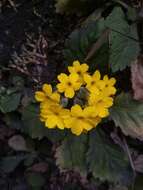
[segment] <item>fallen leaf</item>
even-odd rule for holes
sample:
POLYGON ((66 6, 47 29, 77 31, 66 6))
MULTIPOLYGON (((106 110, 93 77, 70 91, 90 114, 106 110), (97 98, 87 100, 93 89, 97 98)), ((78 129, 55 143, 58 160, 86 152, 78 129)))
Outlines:
POLYGON ((137 172, 143 173, 143 155, 139 155, 134 162, 134 165, 137 172))
POLYGON ((34 172, 38 172, 43 173, 47 172, 48 168, 48 164, 45 162, 42 162, 34 164, 31 168, 27 169, 34 172))
POLYGON ((25 140, 22 136, 18 135, 16 135, 12 137, 8 140, 8 145, 12 148, 17 151, 25 151, 29 150, 27 149, 25 140))
POLYGON ((131 78, 132 86, 134 94, 134 99, 143 101, 143 56, 141 56, 137 59, 139 60, 136 60, 134 64, 131 65, 131 78))

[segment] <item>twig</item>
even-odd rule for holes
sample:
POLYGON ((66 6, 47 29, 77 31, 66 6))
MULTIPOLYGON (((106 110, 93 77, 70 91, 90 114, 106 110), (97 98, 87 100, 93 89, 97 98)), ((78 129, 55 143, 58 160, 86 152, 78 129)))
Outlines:
POLYGON ((108 29, 106 29, 102 34, 98 40, 97 39, 96 44, 95 42, 89 51, 85 59, 85 61, 88 61, 91 57, 92 59, 92 57, 99 48, 101 47, 108 37, 110 30, 108 29))
POLYGON ((135 181, 136 173, 135 167, 133 161, 130 150, 129 149, 128 145, 124 136, 123 137, 123 142, 125 146, 126 151, 131 165, 132 171, 133 169, 134 180, 132 184, 132 190, 134 190, 135 181))

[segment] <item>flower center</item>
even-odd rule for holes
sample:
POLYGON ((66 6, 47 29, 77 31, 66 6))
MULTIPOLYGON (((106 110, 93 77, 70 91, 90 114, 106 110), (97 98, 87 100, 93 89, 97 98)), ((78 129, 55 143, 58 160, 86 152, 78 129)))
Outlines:
POLYGON ((78 71, 77 74, 81 75, 81 71, 78 71))
POLYGON ((93 81, 92 80, 91 85, 94 85, 95 83, 95 81, 93 81))
POLYGON ((68 86, 72 86, 72 83, 70 82, 67 83, 68 86))

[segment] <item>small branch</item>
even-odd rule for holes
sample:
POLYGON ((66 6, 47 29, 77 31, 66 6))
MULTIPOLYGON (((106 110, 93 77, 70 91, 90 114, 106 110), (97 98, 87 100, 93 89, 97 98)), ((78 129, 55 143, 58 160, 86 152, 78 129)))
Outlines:
POLYGON ((95 42, 89 51, 85 59, 85 61, 87 61, 92 58, 95 53, 105 42, 108 37, 110 30, 108 29, 106 29, 102 34, 98 40, 97 39, 96 44, 95 42))

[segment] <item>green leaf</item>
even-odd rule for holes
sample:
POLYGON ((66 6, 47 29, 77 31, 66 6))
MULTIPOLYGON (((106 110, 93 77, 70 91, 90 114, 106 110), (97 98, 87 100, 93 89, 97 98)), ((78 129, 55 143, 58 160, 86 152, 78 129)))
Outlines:
POLYGON ((98 178, 101 180, 108 180, 112 182, 118 182, 127 183, 130 181, 130 177, 132 177, 132 172, 130 169, 128 158, 121 148, 113 143, 105 133, 99 128, 97 128, 97 129, 90 132, 89 141, 89 149, 87 155, 87 160, 89 167, 90 170, 93 174, 94 178, 98 178))
POLYGON ((135 25, 129 25, 126 20, 125 15, 123 11, 120 7, 115 7, 111 13, 106 19, 105 22, 107 23, 105 24, 110 30, 111 28, 110 37, 110 54, 109 63, 110 61, 112 71, 114 72, 125 69, 127 65, 128 66, 131 65, 132 62, 136 59, 139 54, 140 49, 139 47, 137 31, 137 26, 135 25))
POLYGON ((27 180, 30 186, 33 187, 33 188, 39 190, 37 189, 41 189, 42 185, 43 187, 45 183, 45 180, 43 176, 39 173, 29 173, 27 176, 27 180))
POLYGON ((0 169, 4 172, 9 173, 14 171, 19 164, 27 158, 27 155, 19 155, 17 156, 11 156, 5 157, 0 160, 0 169))
POLYGON ((110 114, 111 118, 115 123, 116 126, 121 128, 121 129, 125 135, 129 135, 134 138, 137 138, 143 140, 143 103, 140 102, 133 99, 130 94, 125 94, 123 93, 116 97, 113 107, 110 110, 110 114))
MULTIPOLYGON (((104 31, 105 29, 104 20, 103 18, 99 20, 94 22, 95 21, 90 22, 90 21, 84 25, 80 28, 71 33, 71 34, 67 40, 65 46, 64 54, 66 59, 68 62, 68 64, 73 64, 71 63, 75 60, 78 60, 82 62, 85 62, 85 59, 93 46, 104 31)), ((87 61, 86 62, 90 65, 90 69, 93 71, 98 68, 99 69, 105 71, 108 65, 108 53, 109 47, 108 49, 108 44, 107 40, 105 40, 99 49, 97 49, 94 55, 87 61)))
POLYGON ((85 155, 87 143, 87 135, 81 135, 77 137, 77 136, 70 134, 63 140, 62 145, 57 149, 56 154, 56 162, 58 166, 59 166, 61 170, 74 170, 79 172, 83 175, 87 174, 86 173, 87 166, 86 165, 86 155, 85 155))
POLYGON ((45 135, 45 130, 46 130, 43 125, 40 121, 39 116, 39 109, 37 105, 32 104, 28 106, 22 111, 22 118, 24 127, 23 128, 24 132, 28 133, 32 138, 38 138, 40 139, 44 137, 45 135))
POLYGON ((45 127, 43 123, 42 124, 39 118, 39 106, 35 104, 30 104, 32 105, 27 106, 22 112, 23 128, 24 132, 28 133, 32 138, 36 138, 41 139, 44 137, 46 137, 54 143, 57 142, 61 141, 65 136, 65 131, 62 131, 58 129, 49 129, 45 127))
POLYGON ((21 94, 22 93, 15 93, 11 94, 7 95, 8 94, 2 95, 0 97, 0 110, 4 113, 12 112, 12 111, 16 110, 20 102, 21 94))

